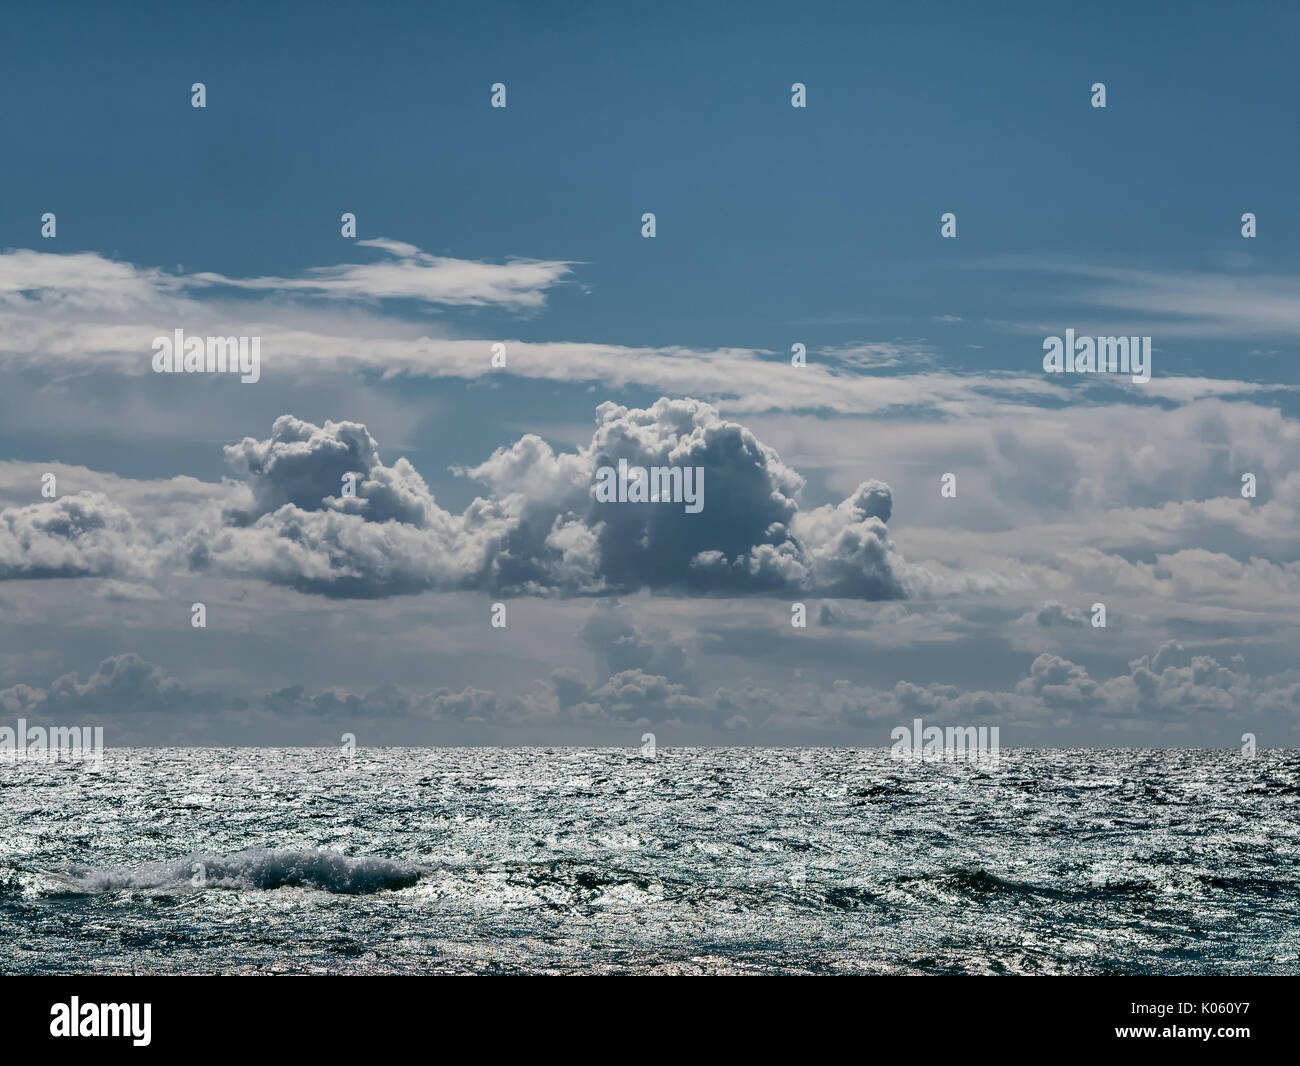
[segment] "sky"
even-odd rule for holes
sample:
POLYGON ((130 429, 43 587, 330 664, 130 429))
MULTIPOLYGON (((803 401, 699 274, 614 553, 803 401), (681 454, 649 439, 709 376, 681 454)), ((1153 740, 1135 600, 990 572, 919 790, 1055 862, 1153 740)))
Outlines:
POLYGON ((32 5, 7 13, 0 67, 0 721, 104 725, 106 744, 410 744, 640 745, 755 744, 885 746, 900 723, 999 727, 1002 746, 1239 747, 1300 745, 1300 374, 1300 274, 1293 4, 787 4, 653 5, 512 4, 32 5), (1044 343, 1074 335, 1151 337, 1151 377, 1045 372, 1044 343), (705 504, 600 502, 596 472, 619 461, 703 470, 705 504), (261 374, 155 373, 153 341, 184 335, 258 338, 261 374))

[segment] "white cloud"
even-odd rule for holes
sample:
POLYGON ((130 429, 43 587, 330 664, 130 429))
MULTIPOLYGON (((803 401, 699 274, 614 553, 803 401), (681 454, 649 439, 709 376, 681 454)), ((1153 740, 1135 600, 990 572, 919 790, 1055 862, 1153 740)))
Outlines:
POLYGON ((432 304, 472 307, 495 306, 516 309, 536 309, 545 305, 546 293, 572 273, 572 262, 515 259, 499 264, 430 255, 409 244, 382 238, 356 241, 355 246, 378 249, 391 258, 371 264, 348 264, 314 268, 301 277, 234 278, 207 272, 184 276, 183 283, 190 287, 208 285, 263 292, 308 294, 343 300, 409 299, 432 304))
POLYGON ((22 250, 0 253, 0 360, 13 367, 71 367, 134 374, 150 373, 152 339, 180 327, 195 335, 260 336, 265 380, 293 380, 324 371, 470 380, 502 375, 549 381, 599 384, 613 390, 636 387, 724 402, 736 414, 783 410, 815 410, 850 415, 921 409, 961 418, 1032 409, 1121 385, 1135 401, 1161 399, 1183 402, 1213 394, 1239 396, 1281 387, 1256 383, 1159 375, 1144 387, 1109 380, 1063 381, 1039 373, 1037 357, 1027 360, 1025 373, 960 374, 931 368, 936 353, 925 344, 862 342, 810 353, 807 366, 791 367, 788 352, 746 348, 640 347, 564 341, 527 342, 503 336, 475 339, 429 335, 429 329, 373 307, 377 299, 402 297, 430 303, 524 311, 543 306, 547 292, 567 277, 573 263, 517 260, 501 265, 429 256, 398 241, 363 241, 394 257, 381 263, 321 267, 300 278, 271 277, 236 279, 209 273, 182 275, 115 262, 89 253, 68 256, 22 250), (331 307, 306 310, 290 297, 326 296, 331 307), (507 368, 491 367, 491 345, 506 343, 507 368), (225 289, 260 294, 258 299, 223 298, 225 289), (873 372, 915 366, 928 368, 911 374, 873 372))

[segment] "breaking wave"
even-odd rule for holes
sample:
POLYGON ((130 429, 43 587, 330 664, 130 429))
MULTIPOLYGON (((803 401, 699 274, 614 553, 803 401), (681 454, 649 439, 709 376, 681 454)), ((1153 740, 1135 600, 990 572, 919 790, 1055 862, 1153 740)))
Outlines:
POLYGON ((228 854, 195 852, 169 862, 144 864, 136 867, 93 867, 75 866, 54 875, 70 892, 92 894, 126 891, 163 892, 201 891, 207 889, 246 890, 266 890, 284 887, 306 887, 333 893, 356 895, 412 886, 419 880, 425 868, 410 863, 376 857, 351 858, 334 851, 315 849, 280 849, 252 848, 228 854))

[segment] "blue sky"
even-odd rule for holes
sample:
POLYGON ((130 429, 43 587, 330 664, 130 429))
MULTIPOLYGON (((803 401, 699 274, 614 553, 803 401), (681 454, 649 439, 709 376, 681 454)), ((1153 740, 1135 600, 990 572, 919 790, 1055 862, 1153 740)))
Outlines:
POLYGON ((558 292, 533 331, 620 343, 773 346, 798 324, 813 343, 853 341, 862 327, 948 341, 931 316, 1025 315, 1052 302, 1041 294, 1008 292, 1005 278, 963 269, 994 255, 1036 253, 1148 268, 1213 269, 1241 250, 1237 219, 1244 209, 1259 214, 1262 233, 1249 251, 1279 270, 1296 266, 1295 139, 1281 135, 1295 90, 1289 66, 1298 15, 1286 5, 985 5, 751 5, 744 19, 698 6, 494 5, 281 5, 215 11, 134 4, 131 13, 58 3, 11 13, 0 83, 7 100, 0 220, 11 243, 22 243, 40 212, 59 207, 62 247, 106 251, 134 262, 242 274, 301 271, 337 257, 339 212, 356 211, 362 236, 393 235, 432 252, 489 259, 524 256, 582 261, 575 288, 558 292), (940 245, 936 219, 945 209, 959 213, 960 240, 940 245), (656 244, 639 240, 639 215, 651 209, 660 217, 656 244), (197 113, 188 106, 192 81, 208 85, 210 107, 197 113), (1106 111, 1089 108, 1089 86, 1100 79, 1109 89, 1106 111), (510 106, 489 110, 488 87, 506 81, 510 106), (809 85, 809 108, 789 108, 791 82, 809 85))
MULTIPOLYGON (((626 664, 597 633, 630 630, 641 691, 663 681, 650 716, 686 742, 873 743, 915 685, 936 714, 1000 719, 1006 742, 1233 743, 1245 715, 1272 715, 1264 732, 1297 740, 1293 655, 1300 622, 1278 597, 1300 581, 1291 518, 1300 499, 1295 359, 1300 320, 1293 47, 1300 14, 1287 5, 750 5, 742 18, 718 5, 239 5, 218 9, 53 5, 12 12, 1 47, 0 288, 0 495, 14 542, 0 550, 10 652, 0 657, 0 691, 78 678, 123 657, 177 709, 166 728, 123 712, 126 737, 226 738, 248 714, 245 738, 317 743, 336 722, 267 709, 269 690, 372 692, 396 684, 418 708, 395 723, 369 705, 376 737, 438 741, 622 742, 641 718, 611 687, 626 664), (288 567, 285 536, 255 545, 220 516, 259 484, 222 452, 248 437, 274 449, 272 423, 290 413, 338 444, 327 423, 362 423, 378 446, 380 481, 405 457, 447 515, 519 490, 488 458, 532 433, 562 458, 529 470, 535 486, 590 446, 602 401, 647 411, 660 399, 713 403, 718 425, 742 427, 801 479, 800 514, 835 507, 873 479, 889 484, 900 595, 886 604, 810 578, 799 595, 830 610, 797 651, 788 644, 790 589, 694 590, 674 578, 645 588, 493 587, 455 570, 348 602, 288 567), (130 544, 75 546, 75 563, 50 576, 18 528, 50 530, 36 475, 57 466, 70 492, 96 493, 131 516, 130 544), (257 386, 148 374, 149 337, 173 328, 262 334, 266 368, 257 386), (1042 339, 1066 330, 1153 336, 1155 374, 1149 386, 1043 375, 1042 339), (491 650, 460 648, 450 634, 509 594, 525 620, 491 650), (231 607, 201 639, 166 620, 163 606, 202 595, 231 607), (432 711, 429 692, 492 691, 492 713, 432 711), (1107 596, 1120 606, 1104 641, 1076 616, 1107 596), (197 570, 166 552, 207 535, 217 563, 197 570), (554 671, 574 670, 590 696, 566 707, 554 671), (934 486, 951 469, 973 487, 946 508, 934 486), (501 340, 511 349, 509 372, 486 371, 486 349, 501 340), (348 639, 365 636, 365 661, 340 670, 348 639), (1260 480, 1255 503, 1233 499, 1243 470, 1260 480), (1145 675, 1160 661, 1161 694, 1139 699, 1145 675), (362 242, 341 238, 341 212, 356 212, 362 242), (958 239, 940 239, 944 211, 957 213, 958 239), (788 367, 794 342, 808 346, 809 368, 788 367), (57 213, 58 237, 39 238, 43 212, 57 213), (808 108, 789 106, 794 81, 807 84, 808 108), (507 85, 508 107, 488 107, 496 81, 507 85), (639 236, 644 211, 657 214, 656 238, 639 236), (194 81, 206 84, 207 108, 189 106, 194 81), (1240 236, 1245 211, 1258 216, 1258 237, 1240 236), (1089 106, 1096 81, 1107 87, 1107 108, 1089 106)), ((382 563, 388 576, 445 545, 382 563)), ((816 556, 810 516, 798 550, 816 556)))

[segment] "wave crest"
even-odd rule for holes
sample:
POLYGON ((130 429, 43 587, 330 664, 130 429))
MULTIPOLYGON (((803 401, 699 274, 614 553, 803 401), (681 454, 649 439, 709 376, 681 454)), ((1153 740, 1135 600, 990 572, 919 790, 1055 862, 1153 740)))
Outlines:
POLYGON ((337 852, 320 849, 269 849, 257 847, 227 854, 195 852, 168 862, 143 864, 136 867, 95 867, 75 866, 54 876, 71 892, 93 894, 123 891, 167 892, 200 891, 210 889, 243 890, 266 890, 284 887, 309 887, 332 893, 361 894, 408 887, 418 882, 425 869, 415 864, 378 857, 351 858, 337 852))

